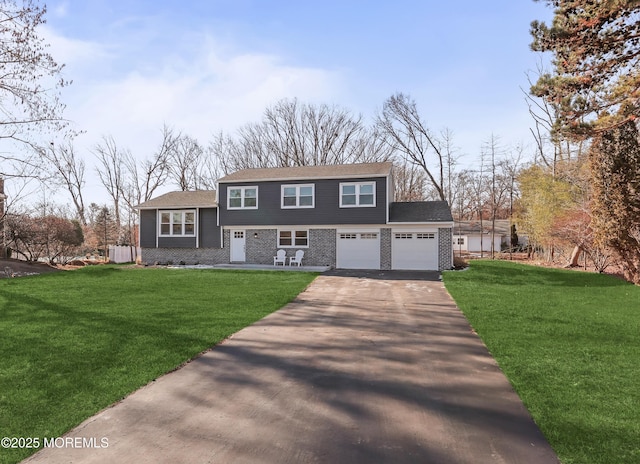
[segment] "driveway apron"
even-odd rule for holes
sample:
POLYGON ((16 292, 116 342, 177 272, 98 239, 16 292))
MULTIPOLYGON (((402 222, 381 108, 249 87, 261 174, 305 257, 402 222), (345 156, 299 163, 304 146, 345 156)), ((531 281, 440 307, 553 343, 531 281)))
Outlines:
POLYGON ((470 463, 557 463, 558 459, 496 363, 433 273, 335 273, 318 277, 294 302, 238 333, 180 369, 158 379, 73 429, 66 436, 89 439, 101 446, 105 437, 109 446, 46 448, 26 461, 30 463, 319 463, 470 463))

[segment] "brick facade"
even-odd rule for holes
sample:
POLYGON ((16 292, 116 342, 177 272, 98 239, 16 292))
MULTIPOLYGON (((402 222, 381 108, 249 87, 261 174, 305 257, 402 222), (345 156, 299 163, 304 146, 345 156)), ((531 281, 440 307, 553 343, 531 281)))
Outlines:
MULTIPOLYGON (((290 257, 294 256, 298 249, 304 250, 303 265, 318 266, 326 266, 335 267, 336 259, 336 229, 309 229, 308 233, 309 243, 309 248, 281 248, 286 251, 287 263, 290 257)), ((279 248, 277 245, 278 229, 246 229, 246 262, 253 264, 273 264, 273 258, 279 248)))
POLYGON ((142 248, 141 253, 141 259, 142 263, 151 265, 154 264, 179 264, 183 263, 189 265, 201 264, 210 265, 225 263, 229 263, 230 259, 229 250, 229 240, 230 234, 227 229, 223 235, 223 242, 226 246, 223 248, 142 248))
POLYGON ((143 248, 141 252, 141 257, 142 263, 151 265, 156 264, 164 265, 168 264, 172 264, 176 265, 181 264, 191 265, 200 264, 211 265, 229 262, 229 249, 209 248, 143 248))
MULTIPOLYGON (((246 240, 246 263, 257 264, 273 264, 273 259, 277 250, 277 229, 247 229, 245 234, 246 240)), ((287 263, 288 257, 293 254, 287 253, 287 263)))
POLYGON ((438 228, 438 235, 439 242, 438 247, 438 271, 448 270, 453 268, 453 228, 438 228))
MULTIPOLYGON (((230 263, 230 230, 225 230, 223 234, 223 248, 143 248, 141 254, 142 262, 146 264, 183 264, 190 265, 201 264, 210 265, 230 263)), ((303 265, 336 267, 336 229, 309 229, 309 248, 285 248, 288 264, 288 258, 294 256, 297 249, 302 249, 305 253, 302 261, 303 265)), ((271 265, 278 249, 277 244, 277 229, 246 229, 245 238, 246 263, 271 265)))
POLYGON ((305 257, 309 256, 307 261, 303 259, 303 263, 318 266, 329 266, 335 269, 336 263, 336 229, 309 229, 309 238, 311 247, 306 252, 305 257))
POLYGON ((392 235, 391 228, 382 228, 380 234, 380 266, 381 270, 392 270, 392 235))
MULTIPOLYGON (((230 230, 225 230, 223 234, 223 248, 143 248, 141 255, 143 264, 205 264, 209 265, 230 263, 230 230)), ((301 248, 305 253, 303 260, 303 265, 316 266, 327 266, 335 268, 336 264, 336 229, 309 229, 309 248, 301 248)), ((246 263, 271 265, 278 249, 277 242, 277 229, 247 229, 245 234, 246 240, 246 263)), ((438 233, 438 267, 440 271, 453 268, 452 239, 452 228, 439 228, 438 233)), ((392 267, 392 234, 391 228, 381 228, 380 233, 380 269, 389 271, 392 267)), ((288 258, 295 255, 297 248, 284 248, 288 258)))

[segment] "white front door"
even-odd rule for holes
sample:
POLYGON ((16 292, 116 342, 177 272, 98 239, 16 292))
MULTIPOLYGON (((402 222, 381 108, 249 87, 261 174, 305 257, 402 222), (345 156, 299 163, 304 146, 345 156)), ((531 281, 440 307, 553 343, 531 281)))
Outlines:
POLYGON ((230 262, 245 262, 246 258, 245 245, 245 230, 231 230, 230 262))

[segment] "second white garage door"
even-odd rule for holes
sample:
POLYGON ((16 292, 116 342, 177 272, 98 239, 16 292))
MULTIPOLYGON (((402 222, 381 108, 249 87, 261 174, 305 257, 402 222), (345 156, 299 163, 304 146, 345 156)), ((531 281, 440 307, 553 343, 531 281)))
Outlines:
POLYGON ((337 248, 336 267, 344 269, 380 269, 380 232, 337 232, 337 248))
POLYGON ((392 234, 392 269, 405 270, 438 270, 438 237, 436 232, 394 232, 392 234))

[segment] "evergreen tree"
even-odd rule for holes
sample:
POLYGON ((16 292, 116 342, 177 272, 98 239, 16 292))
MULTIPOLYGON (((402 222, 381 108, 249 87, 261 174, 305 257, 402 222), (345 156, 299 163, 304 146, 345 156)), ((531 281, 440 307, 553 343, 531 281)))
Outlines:
POLYGON ((607 130, 637 118, 640 114, 640 0, 544 0, 548 5, 554 8, 554 16, 551 26, 535 20, 531 26, 533 41, 531 46, 534 51, 553 52, 554 72, 543 74, 531 88, 531 93, 548 101, 557 106, 559 112, 555 130, 587 137, 597 131, 607 130))
POLYGON ((603 245, 610 246, 620 259, 626 279, 640 285, 640 147, 638 130, 635 122, 629 122, 621 126, 603 133, 595 139, 590 152, 590 167, 592 176, 593 194, 592 216, 597 240, 603 245))
POLYGON ((512 249, 517 249, 519 246, 519 238, 516 229, 516 224, 512 224, 510 228, 510 242, 512 249))

